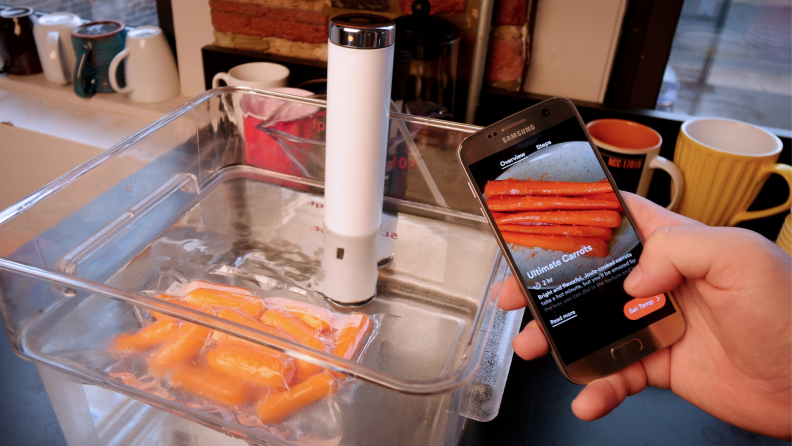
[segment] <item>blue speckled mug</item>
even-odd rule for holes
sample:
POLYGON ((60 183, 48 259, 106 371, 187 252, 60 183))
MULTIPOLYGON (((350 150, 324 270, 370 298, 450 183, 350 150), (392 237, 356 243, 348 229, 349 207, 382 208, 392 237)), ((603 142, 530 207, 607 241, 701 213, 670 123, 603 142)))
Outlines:
MULTIPOLYGON (((114 91, 109 81, 109 67, 115 55, 124 49, 126 34, 125 27, 122 22, 110 20, 104 20, 86 23, 75 28, 72 32, 72 42, 76 55, 76 63, 73 80, 74 90, 79 97, 90 98, 96 93, 113 93, 114 91)), ((118 67, 116 75, 119 86, 125 86, 123 61, 118 67)))

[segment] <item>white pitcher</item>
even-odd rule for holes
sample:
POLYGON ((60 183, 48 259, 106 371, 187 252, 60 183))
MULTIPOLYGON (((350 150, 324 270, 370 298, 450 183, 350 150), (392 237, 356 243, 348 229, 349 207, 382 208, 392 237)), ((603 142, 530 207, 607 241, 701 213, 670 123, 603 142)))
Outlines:
POLYGON ((118 93, 129 93, 130 100, 137 102, 149 103, 160 102, 176 97, 180 92, 180 84, 175 59, 161 29, 153 26, 142 26, 127 32, 125 49, 116 55, 111 62, 109 70, 110 74, 109 78, 112 88, 118 93), (116 71, 119 64, 126 58, 124 69, 126 88, 120 88, 116 78, 116 71))
POLYGON ((75 52, 71 40, 71 31, 83 22, 80 17, 70 12, 55 12, 40 17, 34 27, 34 37, 39 58, 45 78, 51 82, 63 85, 71 82, 76 60, 75 52))

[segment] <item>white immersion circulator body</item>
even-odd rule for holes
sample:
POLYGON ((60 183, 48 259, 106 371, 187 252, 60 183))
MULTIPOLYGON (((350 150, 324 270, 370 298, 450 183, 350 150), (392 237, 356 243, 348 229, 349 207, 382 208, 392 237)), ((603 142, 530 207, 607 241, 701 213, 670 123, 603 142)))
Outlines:
POLYGON ((324 231, 322 263, 325 273, 320 290, 329 298, 339 303, 350 304, 364 302, 375 296, 377 276, 377 245, 381 229, 394 47, 395 23, 388 18, 367 14, 343 14, 330 20, 330 34, 328 46, 328 64, 326 133, 324 231))

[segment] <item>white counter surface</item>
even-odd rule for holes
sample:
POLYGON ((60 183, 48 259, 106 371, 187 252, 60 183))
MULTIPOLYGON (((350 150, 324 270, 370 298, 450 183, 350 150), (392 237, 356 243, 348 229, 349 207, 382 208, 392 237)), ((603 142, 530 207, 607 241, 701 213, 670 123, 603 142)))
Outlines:
POLYGON ((0 76, 0 210, 7 208, 108 148, 123 140, 190 99, 182 96, 158 104, 142 104, 129 101, 125 95, 115 94, 98 94, 90 99, 83 99, 75 95, 71 85, 59 86, 48 82, 41 74, 29 76, 0 76))

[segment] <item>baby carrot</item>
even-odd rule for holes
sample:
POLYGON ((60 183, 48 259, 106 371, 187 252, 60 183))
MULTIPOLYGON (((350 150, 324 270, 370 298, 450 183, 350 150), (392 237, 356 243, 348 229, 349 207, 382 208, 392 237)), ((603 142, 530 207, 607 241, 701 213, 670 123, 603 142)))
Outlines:
POLYGON ((506 242, 527 247, 532 247, 569 253, 577 252, 586 247, 592 248, 588 252, 582 255, 596 257, 603 257, 607 256, 609 249, 607 245, 602 239, 585 237, 554 236, 525 234, 502 232, 503 237, 506 242))
POLYGON ((618 227, 621 223, 621 216, 617 211, 611 210, 591 210, 577 211, 561 210, 559 211, 542 211, 522 212, 508 215, 498 218, 496 221, 498 225, 520 223, 545 223, 575 225, 584 225, 613 228, 618 227))
POLYGON ((329 373, 322 373, 312 377, 301 383, 293 387, 290 391, 286 391, 271 395, 259 402, 256 406, 256 411, 264 424, 270 424, 279 423, 297 410, 321 399, 333 395, 337 391, 338 383, 336 379, 329 373))
MULTIPOLYGON (((156 296, 157 298, 185 307, 198 310, 207 313, 212 313, 209 308, 205 305, 199 302, 195 301, 184 301, 180 300, 176 297, 171 296, 162 294, 156 296)), ((178 320, 177 319, 159 312, 153 311, 152 314, 153 317, 158 320, 166 319, 170 318, 174 320, 178 320)))
MULTIPOLYGON (((284 360, 288 359, 288 356, 276 350, 233 336, 228 335, 218 331, 214 331, 212 337, 219 343, 248 348, 249 349, 259 351, 284 360)), ((229 309, 223 309, 218 314, 219 317, 268 333, 281 337, 284 337, 277 330, 265 325, 250 317, 238 311, 229 309)))
POLYGON ((264 299, 268 310, 278 310, 286 313, 298 319, 317 330, 327 334, 331 329, 330 322, 332 319, 332 313, 327 309, 311 304, 286 298, 276 297, 264 299))
POLYGON ((161 377, 179 365, 190 361, 198 355, 202 349, 209 334, 209 329, 199 325, 188 323, 184 323, 175 330, 172 335, 149 359, 149 367, 154 375, 161 377))
POLYGON ((263 301, 257 297, 245 294, 215 290, 203 288, 199 288, 192 291, 183 297, 183 301, 190 303, 204 306, 234 308, 256 318, 260 317, 265 308, 263 301))
POLYGON ((239 406, 248 401, 248 399, 256 394, 241 382, 222 376, 208 369, 187 364, 182 364, 175 367, 168 383, 173 387, 187 392, 195 394, 219 403, 230 406, 239 406))
MULTIPOLYGON (((317 330, 301 321, 286 315, 277 310, 268 310, 262 318, 261 322, 276 329, 286 337, 318 350, 325 351, 325 345, 318 339, 314 335, 317 330)), ((294 378, 298 381, 302 381, 322 371, 322 368, 310 362, 295 358, 294 363, 296 371, 294 378)))
POLYGON ((190 282, 191 289, 202 288, 209 289, 242 294, 249 295, 253 296, 253 293, 249 290, 245 288, 228 285, 224 285, 216 283, 199 280, 197 280, 190 282))
POLYGON ((361 343, 368 334, 372 328, 371 318, 361 313, 353 313, 349 318, 340 332, 333 350, 333 354, 346 359, 352 359, 355 355, 361 343))
POLYGON ((589 195, 585 197, 591 199, 605 200, 614 201, 618 202, 618 200, 615 193, 613 192, 608 192, 604 193, 601 193, 589 195))
POLYGON ((541 235, 552 235, 582 237, 593 237, 602 239, 606 242, 610 241, 613 237, 611 228, 588 226, 550 225, 532 225, 510 224, 497 225, 501 232, 506 232, 530 234, 541 235))
POLYGON ((490 181, 486 184, 484 192, 487 198, 498 195, 563 195, 570 196, 587 195, 608 192, 612 192, 612 188, 608 182, 557 182, 507 179, 490 181))
POLYGON ((620 206, 618 201, 600 200, 591 199, 587 197, 576 197, 542 196, 538 197, 530 196, 505 195, 501 196, 495 196, 488 199, 487 204, 490 210, 501 211, 528 211, 551 210, 572 210, 595 209, 618 209, 620 206))
POLYGON ((329 332, 331 328, 329 324, 318 316, 314 316, 306 313, 296 312, 289 312, 290 314, 306 324, 312 327, 321 332, 325 333, 329 332))
POLYGON ((116 337, 113 342, 114 348, 119 353, 126 354, 147 349, 158 346, 167 340, 176 330, 175 318, 170 318, 156 321, 140 329, 126 332, 116 337))
POLYGON ((274 328, 287 337, 300 342, 309 338, 313 338, 316 333, 316 329, 301 321, 285 314, 277 310, 268 310, 260 320, 263 324, 274 328))
POLYGON ((624 211, 616 196, 615 192, 610 192, 608 193, 604 193, 585 196, 590 199, 605 200, 612 201, 620 204, 617 210, 623 214, 624 211))
POLYGON ((207 353, 207 361, 210 369, 215 372, 257 387, 272 388, 285 388, 294 374, 295 368, 291 361, 279 359, 263 353, 243 348, 228 346, 219 346, 207 353))
MULTIPOLYGON (((301 382, 323 371, 323 368, 315 364, 298 358, 294 358, 295 373, 294 378, 296 382, 301 382)), ((318 339, 312 337, 304 340, 301 343, 310 347, 323 351, 325 351, 325 345, 318 339)))

